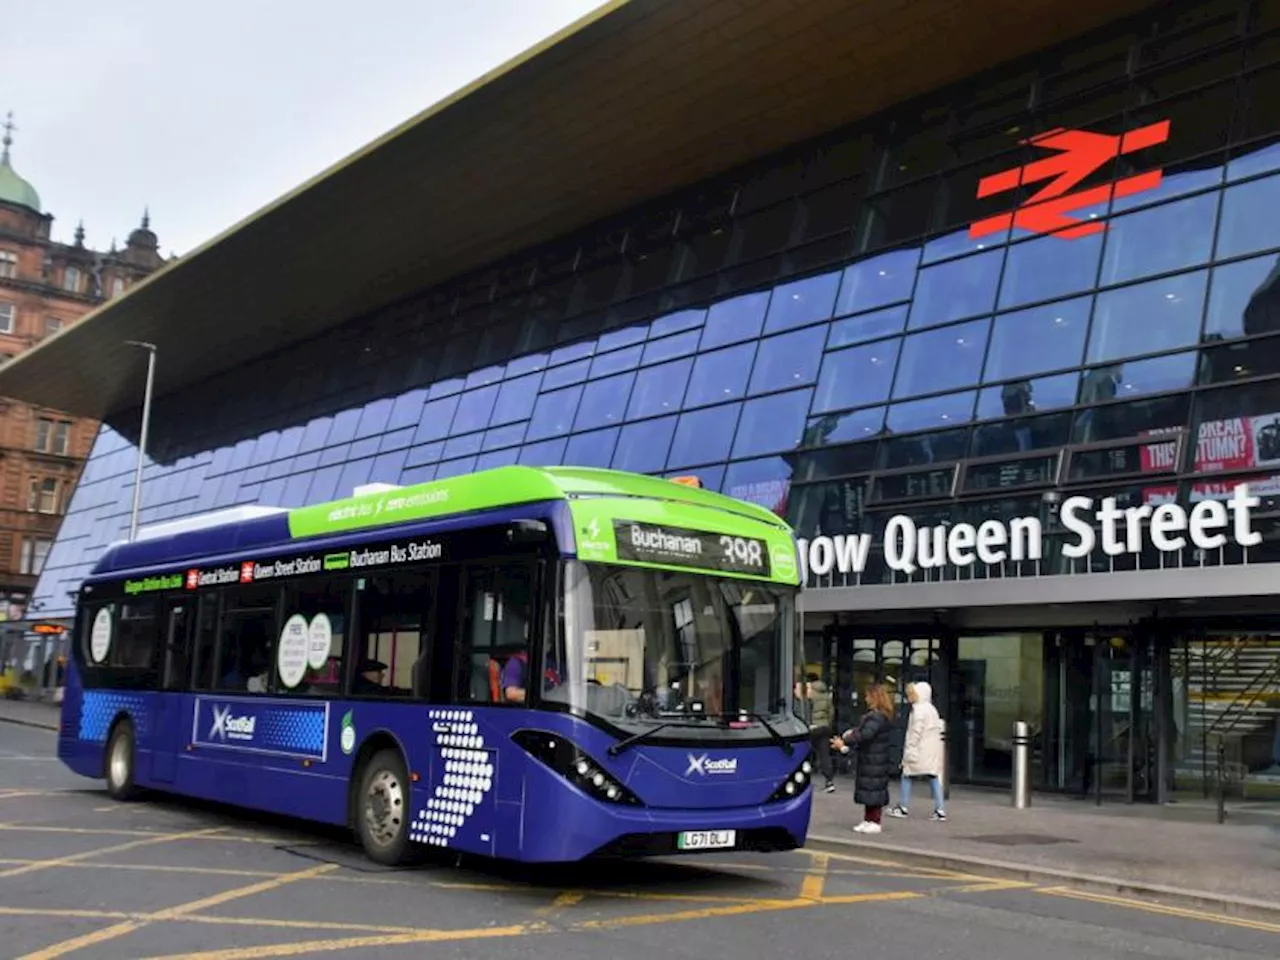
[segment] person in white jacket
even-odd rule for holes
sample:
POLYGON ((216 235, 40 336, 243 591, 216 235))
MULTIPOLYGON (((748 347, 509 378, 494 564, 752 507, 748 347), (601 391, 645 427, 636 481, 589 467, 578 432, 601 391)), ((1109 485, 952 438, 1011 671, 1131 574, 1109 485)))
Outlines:
POLYGON ((928 683, 918 682, 908 686, 907 695, 912 705, 904 745, 899 804, 887 812, 893 817, 906 818, 909 814, 912 778, 929 778, 935 806, 934 812, 930 819, 934 821, 946 821, 946 817, 941 779, 943 756, 942 728, 939 713, 932 703, 932 689, 928 683))

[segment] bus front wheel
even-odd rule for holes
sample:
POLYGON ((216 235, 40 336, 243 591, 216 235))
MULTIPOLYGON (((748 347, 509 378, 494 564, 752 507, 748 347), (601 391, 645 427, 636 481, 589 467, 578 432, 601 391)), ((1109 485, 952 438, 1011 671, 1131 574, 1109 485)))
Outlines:
POLYGON ((135 742, 133 726, 130 720, 124 719, 115 725, 109 738, 106 752, 105 775, 108 793, 114 799, 120 801, 128 801, 136 798, 138 792, 135 782, 135 742))
POLYGON ((410 786, 406 766, 398 750, 384 749, 374 754, 363 767, 356 807, 357 832, 367 855, 378 864, 393 866, 407 862, 411 855, 409 823, 411 819, 410 786))

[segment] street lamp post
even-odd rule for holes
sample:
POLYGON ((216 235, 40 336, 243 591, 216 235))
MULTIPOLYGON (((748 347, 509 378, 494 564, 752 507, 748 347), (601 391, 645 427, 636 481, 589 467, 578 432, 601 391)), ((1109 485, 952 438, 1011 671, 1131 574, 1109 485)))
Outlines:
POLYGON ((139 520, 142 480, 148 437, 156 356, 156 348, 154 344, 136 341, 126 341, 128 345, 134 346, 148 351, 148 361, 135 477, 129 541, 136 540, 139 520))

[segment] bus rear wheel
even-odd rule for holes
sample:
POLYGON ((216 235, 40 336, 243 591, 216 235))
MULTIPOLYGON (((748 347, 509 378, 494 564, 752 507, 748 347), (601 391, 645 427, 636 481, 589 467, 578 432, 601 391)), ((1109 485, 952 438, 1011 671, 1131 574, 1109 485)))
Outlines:
POLYGON ((136 755, 133 723, 125 718, 114 726, 108 741, 105 760, 105 777, 109 796, 118 801, 129 801, 136 798, 139 791, 135 784, 135 759, 136 755))
POLYGON ((398 750, 384 749, 374 754, 363 766, 355 811, 356 829, 367 856, 378 864, 394 866, 408 862, 412 854, 410 835, 411 806, 410 785, 405 763, 398 750))

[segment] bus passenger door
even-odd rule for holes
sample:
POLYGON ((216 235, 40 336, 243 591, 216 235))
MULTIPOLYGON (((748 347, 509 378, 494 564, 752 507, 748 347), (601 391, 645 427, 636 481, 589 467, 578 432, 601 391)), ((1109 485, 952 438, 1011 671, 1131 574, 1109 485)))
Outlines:
POLYGON ((182 740, 182 732, 189 727, 189 719, 183 716, 184 694, 190 680, 190 627, 194 610, 194 598, 167 601, 163 626, 165 642, 162 654, 161 691, 157 697, 157 707, 152 738, 152 780, 162 783, 174 782, 178 754, 182 740))

